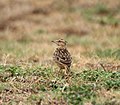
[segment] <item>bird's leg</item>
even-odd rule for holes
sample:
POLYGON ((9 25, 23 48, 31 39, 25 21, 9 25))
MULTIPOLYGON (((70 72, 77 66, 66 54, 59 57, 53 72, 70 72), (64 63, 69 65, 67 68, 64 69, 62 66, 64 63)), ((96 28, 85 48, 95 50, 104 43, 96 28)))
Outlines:
POLYGON ((65 64, 65 71, 64 72, 66 76, 68 72, 68 68, 65 64))
POLYGON ((71 73, 70 75, 71 71, 70 73, 70 68, 67 66, 65 66, 65 77, 66 81, 70 86, 71 82, 71 73))
POLYGON ((65 66, 65 75, 68 75, 70 72, 70 68, 67 66, 65 66))

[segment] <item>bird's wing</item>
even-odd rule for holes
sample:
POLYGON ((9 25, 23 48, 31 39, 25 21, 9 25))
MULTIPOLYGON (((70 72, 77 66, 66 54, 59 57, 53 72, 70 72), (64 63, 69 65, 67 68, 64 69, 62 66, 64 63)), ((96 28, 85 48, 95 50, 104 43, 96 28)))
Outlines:
POLYGON ((71 65, 72 59, 72 58, 70 54, 67 49, 56 49, 55 54, 54 52, 55 60, 67 65, 71 65))

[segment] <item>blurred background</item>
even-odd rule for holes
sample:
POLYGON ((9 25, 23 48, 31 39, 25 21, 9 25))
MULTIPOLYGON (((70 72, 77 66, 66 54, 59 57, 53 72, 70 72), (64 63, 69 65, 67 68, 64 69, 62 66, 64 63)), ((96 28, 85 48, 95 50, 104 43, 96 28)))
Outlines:
POLYGON ((68 47, 73 57, 74 61, 73 66, 82 65, 82 63, 89 62, 99 61, 102 59, 104 59, 111 62, 115 62, 119 63, 120 57, 120 0, 63 0, 0 0, 0 62, 6 64, 13 64, 26 61, 31 62, 37 63, 42 62, 46 62, 50 60, 55 46, 50 41, 55 39, 62 38, 68 41, 68 47))
POLYGON ((0 0, 0 105, 4 104, 5 105, 72 105, 120 105, 120 0, 0 0), (59 74, 57 66, 52 62, 52 55, 56 47, 51 41, 61 38, 65 39, 68 43, 68 50, 70 51, 73 60, 70 75, 59 74))

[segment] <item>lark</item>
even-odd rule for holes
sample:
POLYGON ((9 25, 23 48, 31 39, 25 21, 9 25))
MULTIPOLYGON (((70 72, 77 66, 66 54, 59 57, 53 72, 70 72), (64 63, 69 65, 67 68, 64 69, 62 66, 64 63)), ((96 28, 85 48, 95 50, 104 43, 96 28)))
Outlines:
POLYGON ((62 39, 58 39, 58 40, 51 41, 57 45, 57 47, 54 52, 53 55, 53 61, 57 64, 60 69, 60 72, 63 68, 65 71, 66 76, 70 71, 71 63, 72 63, 72 59, 71 55, 67 49, 67 41, 66 41, 62 39))

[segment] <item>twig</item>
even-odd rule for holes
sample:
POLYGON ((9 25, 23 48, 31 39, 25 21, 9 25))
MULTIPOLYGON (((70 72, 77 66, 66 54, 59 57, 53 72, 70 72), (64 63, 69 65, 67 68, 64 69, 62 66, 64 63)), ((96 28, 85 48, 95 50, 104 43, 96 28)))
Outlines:
POLYGON ((99 63, 100 65, 104 70, 105 72, 106 70, 102 63, 99 63))

